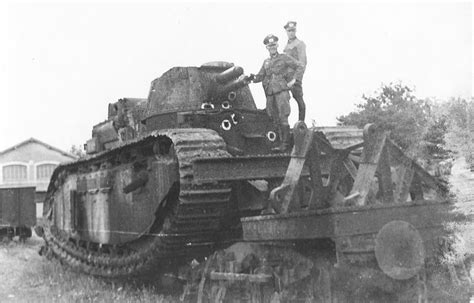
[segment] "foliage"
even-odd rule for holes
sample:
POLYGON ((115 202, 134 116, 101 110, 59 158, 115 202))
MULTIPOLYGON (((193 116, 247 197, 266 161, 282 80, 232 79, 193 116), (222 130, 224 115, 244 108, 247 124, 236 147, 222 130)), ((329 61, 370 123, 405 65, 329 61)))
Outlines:
POLYGON ((78 145, 72 145, 69 152, 74 155, 78 157, 78 158, 82 158, 86 156, 85 151, 78 145))
POLYGON ((440 153, 441 146, 437 145, 443 143, 444 137, 445 121, 442 119, 435 120, 431 115, 431 102, 428 100, 421 100, 415 97, 412 89, 400 83, 391 84, 382 86, 373 96, 362 96, 363 102, 356 105, 358 110, 337 118, 340 124, 345 125, 353 125, 361 127, 368 123, 375 123, 384 129, 390 131, 391 138, 403 149, 419 153, 424 151, 430 153, 440 153), (430 146, 429 151, 424 147, 430 146))
POLYGON ((464 156, 469 163, 474 163, 474 100, 467 101, 467 100, 459 98, 452 98, 444 104, 444 111, 449 119, 449 125, 446 139, 446 143, 449 149, 451 149, 456 152, 460 156, 464 156))
POLYGON ((376 123, 386 130, 391 131, 390 136, 396 143, 413 156, 417 156, 428 168, 438 167, 441 161, 451 157, 455 154, 459 156, 464 156, 469 163, 474 164, 474 102, 459 98, 452 98, 444 102, 435 101, 430 99, 419 100, 414 94, 412 89, 400 83, 381 86, 373 96, 362 96, 363 102, 357 105, 357 110, 338 118, 340 125, 353 125, 361 127, 368 123, 376 123))
POLYGON ((446 143, 445 136, 448 130, 448 120, 446 116, 442 116, 440 117, 433 117, 425 135, 424 136, 423 140, 425 144, 425 147, 427 154, 434 158, 439 159, 444 159, 448 157, 450 151, 446 147, 446 143))

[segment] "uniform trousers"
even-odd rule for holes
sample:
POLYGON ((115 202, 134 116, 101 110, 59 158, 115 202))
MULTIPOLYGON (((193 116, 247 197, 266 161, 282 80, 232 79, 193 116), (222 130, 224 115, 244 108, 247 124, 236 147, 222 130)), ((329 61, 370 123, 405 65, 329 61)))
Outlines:
POLYGON ((271 117, 274 122, 278 122, 279 126, 285 126, 289 125, 288 118, 291 112, 291 108, 289 103, 290 95, 288 90, 285 90, 278 93, 271 95, 266 95, 266 108, 267 114, 271 117))

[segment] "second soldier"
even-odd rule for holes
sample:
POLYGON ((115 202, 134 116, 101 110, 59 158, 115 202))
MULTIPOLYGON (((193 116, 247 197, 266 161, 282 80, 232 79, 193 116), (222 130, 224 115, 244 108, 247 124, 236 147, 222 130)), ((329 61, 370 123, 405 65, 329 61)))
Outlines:
POLYGON ((288 42, 283 51, 286 54, 299 61, 300 64, 303 65, 303 73, 302 73, 296 77, 296 82, 293 86, 291 90, 292 96, 296 101, 298 105, 299 111, 299 120, 304 122, 305 116, 305 110, 306 112, 305 103, 303 97, 302 81, 303 75, 307 62, 306 51, 306 47, 305 43, 296 37, 296 25, 297 23, 293 21, 288 21, 284 27, 287 33, 288 38, 288 42))

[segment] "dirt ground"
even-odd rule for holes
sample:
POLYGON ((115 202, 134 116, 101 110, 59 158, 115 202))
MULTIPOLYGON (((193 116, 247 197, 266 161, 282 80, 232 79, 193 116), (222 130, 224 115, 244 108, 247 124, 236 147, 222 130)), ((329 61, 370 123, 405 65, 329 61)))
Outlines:
MULTIPOLYGON (((162 295, 160 289, 141 288, 125 283, 115 283, 105 282, 99 279, 69 272, 57 264, 49 261, 38 255, 38 251, 42 243, 42 239, 34 235, 24 243, 20 243, 17 239, 8 243, 4 242, 0 243, 0 302, 174 302, 178 301, 177 296, 173 297, 162 295)), ((450 179, 452 190, 457 196, 457 205, 460 211, 472 218, 474 214, 474 173, 470 172, 463 158, 454 162, 450 179)), ((474 254, 474 221, 472 221, 461 228, 462 248, 465 252, 474 254)), ((474 276, 473 271, 470 276, 474 276)), ((470 301, 474 302, 474 298, 470 301)))

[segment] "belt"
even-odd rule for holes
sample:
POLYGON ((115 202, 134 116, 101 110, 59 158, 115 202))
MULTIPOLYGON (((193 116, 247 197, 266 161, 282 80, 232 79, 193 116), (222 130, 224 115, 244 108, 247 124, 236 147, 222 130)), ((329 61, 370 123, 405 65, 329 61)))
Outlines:
POLYGON ((272 81, 274 79, 284 79, 282 75, 272 74, 271 77, 272 81))

